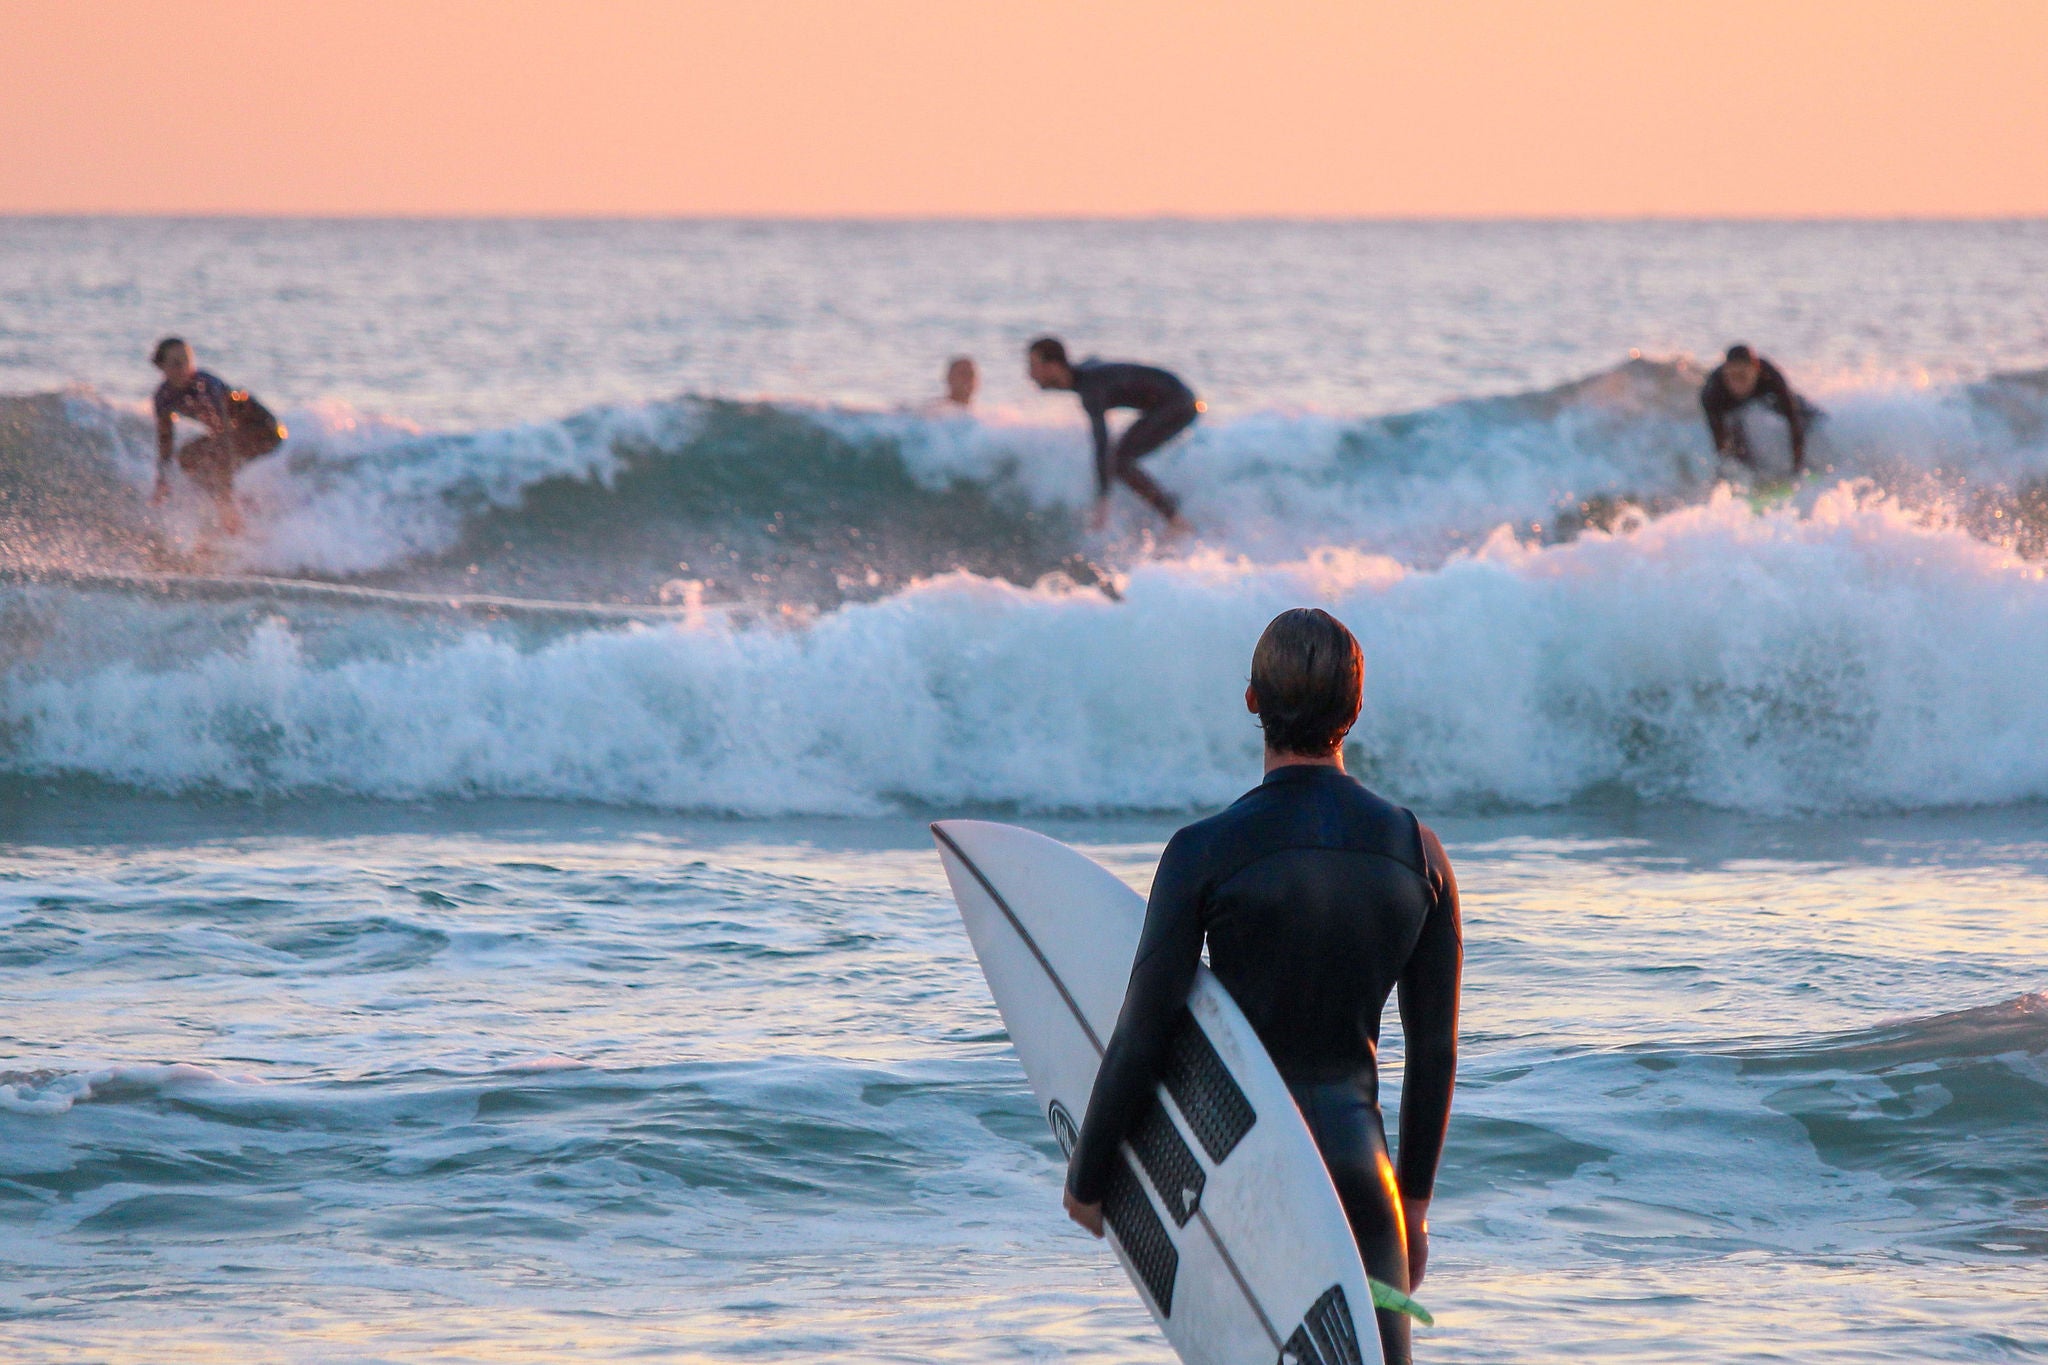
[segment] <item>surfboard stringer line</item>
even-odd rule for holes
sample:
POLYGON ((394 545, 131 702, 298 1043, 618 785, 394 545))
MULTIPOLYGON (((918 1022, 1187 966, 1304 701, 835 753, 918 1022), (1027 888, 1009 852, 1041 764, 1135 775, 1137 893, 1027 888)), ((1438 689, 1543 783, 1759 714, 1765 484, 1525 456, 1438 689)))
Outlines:
MULTIPOLYGON (((933 834, 967 869, 1005 918, 1045 973, 1100 1058, 1105 1050, 1105 1045, 1091 1026, 1064 982, 1018 917, 974 861, 935 823, 930 827, 933 834)), ((1277 1352, 1283 1349, 1283 1341, 1206 1212, 1197 1208, 1195 1215, 1236 1285, 1277 1352)))

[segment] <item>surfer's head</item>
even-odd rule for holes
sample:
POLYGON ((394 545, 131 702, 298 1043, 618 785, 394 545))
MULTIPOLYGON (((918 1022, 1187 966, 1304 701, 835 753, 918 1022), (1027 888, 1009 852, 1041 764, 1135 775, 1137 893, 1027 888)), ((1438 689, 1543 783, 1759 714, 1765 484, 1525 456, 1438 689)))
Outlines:
POLYGON ((1063 342, 1056 337, 1044 336, 1033 341, 1027 349, 1027 375, 1042 389, 1072 389, 1074 380, 1073 372, 1063 342))
POLYGON ((948 401, 963 407, 970 406, 973 402, 979 387, 978 369, 972 357, 961 355, 953 358, 948 365, 945 378, 948 401))
POLYGON ((1731 395, 1738 399, 1746 398, 1753 391, 1760 376, 1761 368, 1757 355, 1749 345, 1738 343, 1728 348, 1722 368, 1723 380, 1731 395))
POLYGON ((154 366, 164 373, 167 380, 174 384, 181 384, 189 380, 196 369, 196 363, 191 347, 181 338, 173 336, 161 339, 152 351, 151 359, 154 366))
POLYGON ((1317 608, 1297 608, 1282 613, 1271 621, 1255 647, 1246 699, 1248 709, 1259 716, 1268 751, 1324 758, 1338 751, 1359 714, 1362 701, 1363 657, 1353 633, 1329 613, 1317 608))

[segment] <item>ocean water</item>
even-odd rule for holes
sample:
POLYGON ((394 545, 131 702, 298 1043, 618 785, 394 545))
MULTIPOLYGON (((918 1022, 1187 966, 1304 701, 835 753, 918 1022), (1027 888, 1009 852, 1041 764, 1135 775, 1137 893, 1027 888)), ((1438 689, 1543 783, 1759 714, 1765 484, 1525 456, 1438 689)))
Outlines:
POLYGON ((1252 641, 1283 606, 1328 605, 1365 643, 1369 694, 1349 764, 1440 829, 1464 884, 1469 956, 1462 1083, 1440 1189, 1419 1359, 1452 1361, 2009 1360, 2048 1356, 2048 705, 2048 224, 576 224, 0 220, 0 1358, 30 1360, 1169 1360, 1109 1255, 1059 1217, 1059 1166, 952 910, 923 822, 961 812, 1017 820, 1078 844, 1142 888, 1168 834, 1256 781, 1259 742, 1237 699, 1252 641), (1169 363, 1211 401, 1209 417, 1150 464, 1187 502, 1197 538, 1160 547, 1135 505, 1091 538, 1085 431, 1070 401, 1026 392, 1017 355, 1043 329, 1089 351, 1169 363), (222 539, 190 497, 149 509, 148 345, 173 329, 283 415, 293 438, 242 477, 249 533, 222 539), (1811 482, 1776 504, 1714 467, 1694 401, 1704 356, 1752 340, 1825 409, 1811 482), (987 389, 971 416, 924 407, 953 352, 981 357, 987 389))

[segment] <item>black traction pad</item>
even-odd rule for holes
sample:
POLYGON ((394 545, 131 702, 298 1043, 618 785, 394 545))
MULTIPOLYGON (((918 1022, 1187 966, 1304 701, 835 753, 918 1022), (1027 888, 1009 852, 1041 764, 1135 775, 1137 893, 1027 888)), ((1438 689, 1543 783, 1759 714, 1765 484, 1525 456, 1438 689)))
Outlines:
POLYGON ((1104 1215, 1126 1254, 1163 1316, 1170 1319, 1179 1258, 1178 1252, 1128 1160, 1122 1160, 1115 1164, 1105 1192, 1104 1215))
POLYGON ((1212 1161, 1220 1165, 1255 1124, 1257 1115, 1191 1012, 1184 1011, 1163 1068, 1162 1082, 1212 1161))
POLYGON ((1206 1182, 1206 1173, 1187 1146, 1162 1105, 1155 1097, 1129 1138, 1130 1144, 1176 1225, 1184 1227, 1199 1207, 1206 1182))
POLYGON ((1356 1328, 1342 1285, 1333 1285, 1310 1308, 1281 1351, 1278 1365, 1363 1365, 1356 1328))

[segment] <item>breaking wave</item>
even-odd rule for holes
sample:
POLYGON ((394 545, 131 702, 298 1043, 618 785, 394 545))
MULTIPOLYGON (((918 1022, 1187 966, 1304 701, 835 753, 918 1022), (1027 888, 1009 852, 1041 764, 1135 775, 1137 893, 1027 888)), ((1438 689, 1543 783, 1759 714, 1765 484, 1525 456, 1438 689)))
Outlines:
POLYGON ((295 439, 246 474, 252 534, 209 550, 180 514, 158 520, 143 505, 154 459, 140 418, 81 393, 0 400, 0 769, 18 776, 77 775, 174 791, 332 790, 386 797, 492 794, 634 803, 755 815, 980 805, 1044 810, 1187 809, 1230 799, 1255 769, 1257 733, 1233 701, 1256 632, 1281 607, 1320 601, 1359 631, 1372 675, 1352 762, 1395 796, 1434 806, 1542 806, 1592 799, 1700 802, 1738 810, 1904 809, 2048 799, 2048 722, 2034 681, 2048 669, 2048 374, 2003 376, 1967 386, 1828 394, 1822 477, 1780 507, 1752 501, 1702 460, 1690 365, 1637 360, 1558 389, 1370 419, 1267 412, 1207 423, 1158 462, 1161 479, 1186 491, 1203 543, 1160 555, 1133 522, 1107 541, 1084 537, 1077 512, 1090 495, 1079 430, 983 419, 683 399, 485 433, 432 434, 335 410, 289 414, 295 439))
POLYGON ((0 707, 0 751, 13 772, 82 774, 169 790, 264 791, 321 788, 391 797, 491 794, 623 802, 747 814, 850 813, 962 803, 1048 809, 1181 809, 1229 800, 1256 770, 1257 735, 1237 699, 1250 646, 1271 614, 1304 601, 1325 604, 1356 629, 1369 657, 1368 707, 1352 742, 1358 770, 1403 798, 1433 805, 1546 805, 1611 794, 1757 810, 1931 807, 2048 798, 2048 719, 2037 693, 2048 659, 2048 601, 2042 566, 1952 528, 1931 528, 1887 497, 1843 486, 1803 513, 1758 514, 1732 492, 1643 524, 1545 547, 1502 533, 1431 568, 1344 549, 1274 565, 1213 552, 1133 568, 1119 603, 1055 577, 1033 588, 956 572, 814 618, 745 618, 708 610, 628 625, 425 618, 383 607, 269 603, 259 597, 170 601, 144 591, 20 584, 6 596, 0 631, 11 661, 0 707))
MULTIPOLYGON (((155 516, 145 505, 154 449, 140 415, 81 392, 0 399, 0 567, 253 572, 613 601, 652 601, 675 579, 705 582, 714 597, 801 600, 820 607, 892 590, 913 578, 958 568, 1027 583, 1077 554, 1127 561, 1146 549, 1136 511, 1111 542, 1083 540, 1075 513, 1090 495, 1080 428, 1032 425, 1011 414, 938 416, 690 398, 581 412, 563 419, 479 432, 427 432, 332 405, 287 414, 295 435, 278 455, 249 466, 240 482, 253 513, 246 538, 209 545, 192 505, 155 516)), ((1182 491, 1207 546, 1272 561, 1325 545, 1361 547, 1422 563, 1477 545, 1503 522, 1548 540, 1705 500, 1722 474, 1705 451, 1694 398, 1701 375, 1689 362, 1636 360, 1554 389, 1371 418, 1267 411, 1209 420, 1152 462, 1163 480, 1182 491)), ((1814 453, 1835 480, 1859 478, 2030 556, 2048 547, 2048 371, 1936 388, 1851 390, 1834 395, 1814 453)))

